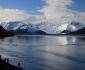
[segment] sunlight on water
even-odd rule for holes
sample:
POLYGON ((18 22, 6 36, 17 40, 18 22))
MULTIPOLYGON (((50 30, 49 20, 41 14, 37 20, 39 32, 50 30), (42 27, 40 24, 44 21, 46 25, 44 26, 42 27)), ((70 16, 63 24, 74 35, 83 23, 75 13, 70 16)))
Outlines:
POLYGON ((22 63, 22 67, 23 67, 27 70, 85 70, 85 37, 79 36, 74 37, 76 36, 13 36, 15 37, 10 37, 2 39, 0 39, 0 54, 4 56, 2 57, 6 57, 10 58, 10 62, 13 64, 18 65, 16 64, 20 61, 22 63))

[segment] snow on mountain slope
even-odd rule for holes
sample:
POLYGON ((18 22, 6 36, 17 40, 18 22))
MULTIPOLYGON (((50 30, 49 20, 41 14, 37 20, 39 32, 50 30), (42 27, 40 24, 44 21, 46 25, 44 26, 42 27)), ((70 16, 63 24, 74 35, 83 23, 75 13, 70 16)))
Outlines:
POLYGON ((29 31, 27 32, 33 32, 33 33, 39 30, 41 30, 48 33, 52 34, 56 33, 54 34, 61 32, 64 30, 69 31, 67 32, 72 32, 76 31, 85 27, 85 24, 84 23, 76 22, 74 21, 70 23, 72 24, 66 24, 66 23, 62 25, 59 25, 57 26, 50 23, 45 23, 45 22, 38 24, 33 24, 29 23, 27 24, 23 22, 19 21, 17 21, 13 22, 15 21, 6 23, 4 22, 0 24, 2 26, 7 30, 9 31, 12 30, 23 29, 24 30, 25 29, 29 31), (59 31, 60 32, 58 32, 58 31, 59 31))
POLYGON ((68 25, 66 31, 71 32, 73 32, 81 29, 85 27, 85 24, 83 23, 73 21, 72 23, 68 25))
POLYGON ((66 30, 66 29, 68 25, 69 24, 62 24, 64 25, 60 25, 57 30, 60 32, 64 31, 62 30, 66 30))
POLYGON ((34 33, 40 30, 37 26, 31 24, 27 24, 23 22, 17 21, 14 22, 2 23, 0 25, 6 29, 8 31, 15 30, 13 31, 20 30, 24 30, 22 31, 26 30, 26 32, 34 33))
POLYGON ((57 27, 54 25, 50 23, 45 23, 45 22, 34 24, 30 23, 26 23, 19 21, 17 21, 13 22, 15 21, 6 23, 4 22, 0 24, 2 26, 7 30, 9 31, 10 30, 25 29, 27 29, 31 32, 34 32, 38 30, 41 30, 47 33, 53 33, 51 34, 56 33, 57 27))

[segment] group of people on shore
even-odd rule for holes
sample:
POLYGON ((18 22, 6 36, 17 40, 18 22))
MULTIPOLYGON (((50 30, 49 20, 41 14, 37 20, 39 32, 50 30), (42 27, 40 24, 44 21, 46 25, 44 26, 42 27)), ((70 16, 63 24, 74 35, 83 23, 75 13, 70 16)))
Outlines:
MULTIPOLYGON (((9 60, 9 58, 4 58, 4 59, 2 59, 2 55, 0 55, 0 61, 11 65, 9 60)), ((18 63, 17 66, 15 66, 15 67, 19 68, 20 70, 23 70, 23 68, 21 67, 21 63, 19 61, 18 63)), ((14 66, 14 65, 13 66, 14 66)))

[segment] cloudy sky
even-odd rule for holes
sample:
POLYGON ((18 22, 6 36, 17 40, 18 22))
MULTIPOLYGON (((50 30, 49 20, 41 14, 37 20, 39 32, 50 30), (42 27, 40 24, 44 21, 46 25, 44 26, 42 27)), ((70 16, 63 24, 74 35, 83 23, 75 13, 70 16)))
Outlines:
MULTIPOLYGON (((38 10, 43 8, 44 7, 48 5, 53 5, 54 3, 60 5, 62 4, 62 6, 68 5, 68 7, 67 8, 81 12, 85 12, 85 8, 84 10, 85 4, 85 0, 0 0, 0 6, 3 8, 15 9, 24 10, 29 12, 33 14, 34 13, 35 14, 39 14, 38 10), (73 3, 72 4, 72 2, 73 2, 73 3), (70 5, 70 6, 69 7, 69 5, 70 5)), ((57 6, 56 4, 55 7, 57 6)))
POLYGON ((68 24, 72 21, 76 21, 84 23, 85 22, 84 17, 85 19, 85 7, 84 9, 85 5, 85 0, 0 0, 0 21, 2 22, 17 21, 23 21, 35 23, 41 23, 41 20, 44 24, 45 23, 42 29, 46 30, 50 32, 53 32, 53 30, 55 34, 55 30, 59 30, 61 28, 62 29, 66 28, 67 23, 68 24), (66 25, 64 26, 62 28, 62 24, 66 25), (50 31, 50 27, 52 27, 51 29, 50 31), (59 26, 60 28, 58 28, 59 26))

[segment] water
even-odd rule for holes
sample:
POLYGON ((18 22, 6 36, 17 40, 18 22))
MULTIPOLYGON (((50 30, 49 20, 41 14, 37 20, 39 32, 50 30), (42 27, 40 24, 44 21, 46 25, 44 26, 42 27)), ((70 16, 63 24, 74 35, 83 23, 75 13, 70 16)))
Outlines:
POLYGON ((83 36, 13 36, 15 37, 10 37, 2 39, 0 39, 0 55, 3 55, 3 57, 7 57, 10 58, 10 62, 13 64, 18 65, 16 64, 20 61, 23 67, 27 70, 85 70, 85 37, 83 36))

